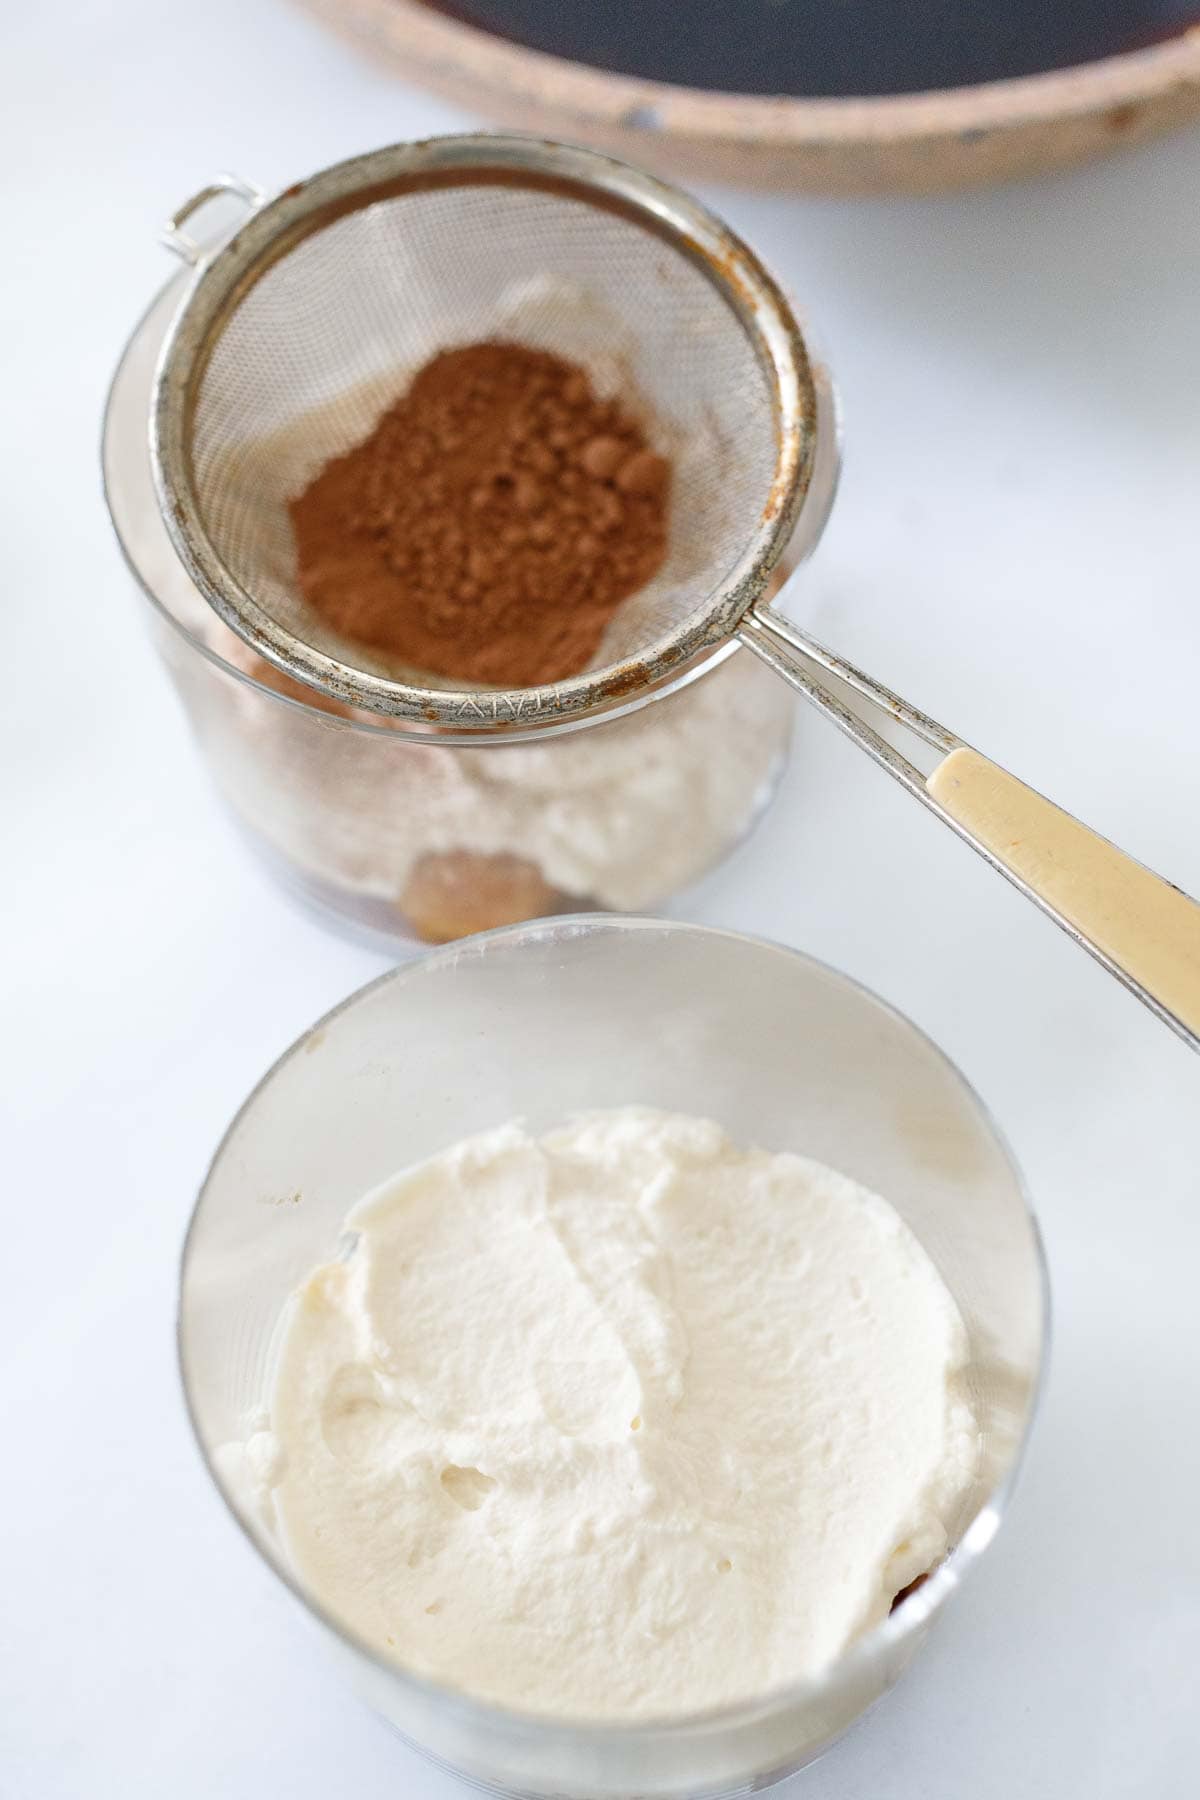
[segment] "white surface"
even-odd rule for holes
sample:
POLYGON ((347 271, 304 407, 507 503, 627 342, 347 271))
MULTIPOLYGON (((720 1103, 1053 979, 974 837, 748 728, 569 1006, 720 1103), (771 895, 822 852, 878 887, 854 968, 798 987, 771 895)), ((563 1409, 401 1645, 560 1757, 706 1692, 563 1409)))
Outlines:
MULTIPOLYGON (((207 1489, 182 1420, 171 1340, 175 1254, 204 1161, 233 1109, 269 1060, 316 1015, 383 965, 299 916, 246 860, 217 807, 150 649, 100 503, 96 449, 103 392, 120 345, 166 268, 153 240, 158 219, 221 166, 276 186, 349 152, 458 123, 457 116, 375 72, 276 0, 135 0, 104 6, 5 8, 0 55, 5 70, 1 457, 9 691, 4 709, 8 904, 4 1102, 14 1113, 0 1326, 0 1793, 23 1800, 453 1795, 465 1791, 409 1754, 343 1688, 207 1489)), ((1018 1794, 1179 1797, 1195 1792, 1198 1595, 1195 1271, 1199 1251, 1200 1063, 1068 942, 818 719, 806 717, 785 793, 755 840, 676 910, 796 942, 874 985, 938 1038, 990 1101, 1027 1170, 1047 1236, 1058 1301, 1053 1375, 1026 1477, 1005 1531, 916 1669, 866 1724, 784 1792, 817 1800, 1006 1800, 1018 1794)), ((854 205, 717 196, 819 320, 845 397, 849 455, 840 504, 808 583, 813 628, 1181 884, 1200 892, 1196 495, 1200 488, 1200 137, 1190 135, 1057 180, 969 198, 854 205)))

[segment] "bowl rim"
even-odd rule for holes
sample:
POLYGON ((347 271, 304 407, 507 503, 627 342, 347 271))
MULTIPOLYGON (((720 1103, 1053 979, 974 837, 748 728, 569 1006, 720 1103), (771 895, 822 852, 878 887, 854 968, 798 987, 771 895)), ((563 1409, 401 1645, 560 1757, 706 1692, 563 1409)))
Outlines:
POLYGON ((1023 1171, 991 1111, 957 1065, 921 1027, 865 983, 809 953, 775 940, 728 928, 660 918, 592 913, 538 919, 477 934, 396 964, 351 992, 300 1034, 270 1065, 236 1110, 211 1156, 190 1214, 179 1258, 175 1326, 176 1359, 188 1423, 205 1470, 241 1534, 299 1605, 376 1674, 404 1686, 461 1720, 492 1730, 537 1732, 548 1740, 625 1747, 751 1724, 757 1719, 822 1700, 922 1633, 995 1537, 1015 1489, 1044 1394, 1051 1340, 1050 1278, 1044 1243, 1023 1171), (649 930, 664 935, 722 939, 799 961, 857 993, 921 1040, 951 1075, 1008 1166, 1029 1228, 1040 1301, 1038 1351, 1026 1416, 1010 1462, 997 1486, 986 1494, 955 1546, 902 1604, 850 1646, 823 1674, 783 1684, 753 1698, 692 1711, 620 1721, 541 1713, 502 1706, 416 1672, 378 1652, 304 1588, 288 1566, 283 1548, 265 1547, 250 1528, 217 1464, 219 1446, 207 1447, 192 1399, 184 1321, 187 1282, 194 1240, 210 1184, 240 1124, 279 1072, 343 1015, 387 985, 431 977, 468 959, 482 960, 492 946, 550 940, 566 945, 602 932, 617 936, 649 930))
POLYGON ((426 60, 441 74, 452 73, 513 100, 586 118, 590 125, 713 146, 755 140, 774 150, 898 145, 922 140, 1036 126, 1088 115, 1106 107, 1154 103, 1176 87, 1200 83, 1200 27, 1186 27, 1160 43, 1038 73, 955 87, 873 96, 809 97, 722 92, 612 71, 525 46, 443 14, 421 0, 299 0, 304 7, 378 48, 426 60))

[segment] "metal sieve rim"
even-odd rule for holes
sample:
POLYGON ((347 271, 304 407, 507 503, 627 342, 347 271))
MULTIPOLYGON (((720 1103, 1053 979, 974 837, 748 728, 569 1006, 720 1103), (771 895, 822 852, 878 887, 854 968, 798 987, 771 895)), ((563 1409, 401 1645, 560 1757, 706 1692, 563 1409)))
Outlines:
POLYGON ((801 328, 784 293, 751 249, 714 214, 682 190, 596 151, 525 135, 480 132, 401 143, 348 159, 293 185, 262 205, 199 268, 164 342, 153 382, 149 458, 165 529, 192 579, 221 619, 260 655, 290 676, 342 702, 388 716, 483 732, 582 718, 653 686, 703 651, 729 638, 763 589, 785 549, 812 482, 818 427, 818 385, 801 328), (462 690, 422 687, 357 668, 307 644, 263 609, 230 572, 207 533, 197 495, 190 446, 197 397, 215 344, 247 293, 300 242, 352 211, 401 193, 485 183, 548 190, 624 216, 688 258, 721 294, 767 370, 775 407, 776 462, 770 489, 747 543, 711 605, 630 657, 603 669, 535 687, 462 690))

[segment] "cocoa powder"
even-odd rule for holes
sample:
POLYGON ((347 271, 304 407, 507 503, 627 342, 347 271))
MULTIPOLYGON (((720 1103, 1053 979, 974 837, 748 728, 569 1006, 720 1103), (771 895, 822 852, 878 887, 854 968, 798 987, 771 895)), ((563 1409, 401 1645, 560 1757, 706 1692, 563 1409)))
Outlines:
POLYGON ((425 365, 363 443, 327 464, 291 506, 301 590, 314 610, 343 637, 436 675, 487 685, 524 686, 559 679, 587 667, 617 606, 656 574, 665 554, 669 467, 618 402, 598 397, 582 369, 557 356, 508 342, 485 342, 442 352, 425 365))

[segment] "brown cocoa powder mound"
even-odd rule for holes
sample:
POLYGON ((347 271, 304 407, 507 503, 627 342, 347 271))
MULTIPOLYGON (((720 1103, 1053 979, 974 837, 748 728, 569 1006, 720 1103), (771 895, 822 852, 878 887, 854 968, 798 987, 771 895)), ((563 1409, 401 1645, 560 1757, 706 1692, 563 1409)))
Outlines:
POLYGON ((525 687, 575 674, 588 666, 619 603, 653 578, 665 556, 669 468, 617 402, 597 397, 582 369, 554 355, 506 342, 485 342, 442 352, 425 365, 363 443, 327 464, 291 506, 301 590, 313 609, 343 637, 440 676, 486 685, 525 687))

